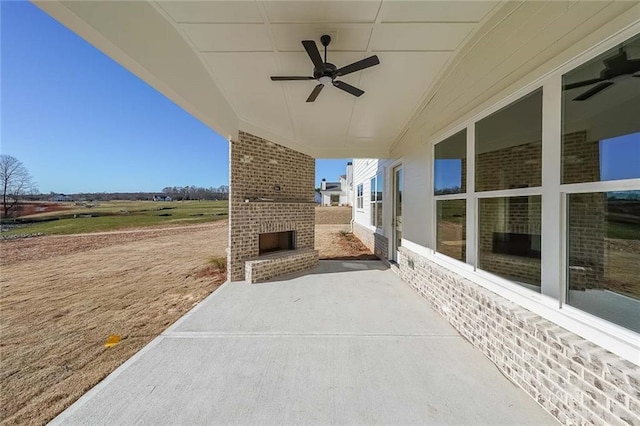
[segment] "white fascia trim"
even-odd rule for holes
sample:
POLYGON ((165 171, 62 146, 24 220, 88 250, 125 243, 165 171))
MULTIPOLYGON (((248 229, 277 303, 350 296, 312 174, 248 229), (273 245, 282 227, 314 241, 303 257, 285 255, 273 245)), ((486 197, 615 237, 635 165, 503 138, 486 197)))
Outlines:
POLYGON ((402 238, 402 246, 423 257, 460 275, 469 280, 574 333, 635 364, 640 366, 640 334, 619 326, 580 310, 567 305, 561 307, 558 300, 545 295, 531 291, 510 281, 482 271, 474 271, 473 266, 455 260, 434 252, 433 250, 402 238))

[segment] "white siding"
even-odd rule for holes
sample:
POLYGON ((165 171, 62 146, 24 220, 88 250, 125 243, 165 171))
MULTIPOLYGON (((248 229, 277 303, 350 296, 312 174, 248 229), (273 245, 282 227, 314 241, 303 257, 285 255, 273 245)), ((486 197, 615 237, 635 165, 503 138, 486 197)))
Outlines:
POLYGON ((354 159, 354 187, 362 183, 364 188, 363 209, 354 208, 356 222, 369 228, 375 230, 371 224, 370 195, 370 179, 382 171, 384 178, 383 213, 383 229, 377 229, 377 232, 391 238, 391 217, 393 213, 393 169, 399 162, 403 167, 403 234, 404 238, 422 246, 429 246, 431 222, 428 214, 432 200, 429 190, 431 177, 429 166, 430 162, 430 151, 425 143, 417 146, 404 159, 354 159))
POLYGON ((354 220, 358 223, 371 229, 372 230, 377 230, 371 223, 371 185, 370 179, 378 174, 382 173, 384 182, 383 195, 383 228, 376 231, 385 236, 390 236, 390 223, 392 188, 390 187, 391 179, 390 181, 391 172, 389 167, 394 163, 394 160, 388 159, 354 159, 353 163, 354 169, 354 220), (358 209, 355 199, 357 196, 357 186, 363 183, 363 209, 358 209))
POLYGON ((425 247, 430 246, 433 221, 431 204, 432 206, 431 178, 432 174, 430 164, 431 150, 424 144, 416 147, 403 158, 404 187, 403 192, 403 238, 425 247))

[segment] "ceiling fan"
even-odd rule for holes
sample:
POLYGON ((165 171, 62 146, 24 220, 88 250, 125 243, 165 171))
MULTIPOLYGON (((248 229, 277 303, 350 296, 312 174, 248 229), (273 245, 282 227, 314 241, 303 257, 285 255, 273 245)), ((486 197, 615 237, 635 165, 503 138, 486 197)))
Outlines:
POLYGON ((339 89, 358 97, 366 92, 342 81, 336 79, 336 78, 380 64, 378 57, 374 55, 338 69, 334 64, 327 62, 327 47, 331 41, 330 35, 323 35, 320 40, 324 48, 324 62, 321 56, 314 40, 305 40, 301 42, 314 65, 313 76, 272 76, 271 81, 317 80, 319 83, 313 90, 305 102, 314 102, 317 97, 325 85, 331 84, 339 89))
POLYGON ((617 81, 628 78, 629 76, 640 77, 640 59, 629 60, 626 53, 621 46, 619 53, 602 61, 606 67, 600 73, 600 77, 569 84, 565 85, 562 89, 569 90, 598 83, 572 100, 576 101, 584 101, 599 93, 613 84, 617 81))

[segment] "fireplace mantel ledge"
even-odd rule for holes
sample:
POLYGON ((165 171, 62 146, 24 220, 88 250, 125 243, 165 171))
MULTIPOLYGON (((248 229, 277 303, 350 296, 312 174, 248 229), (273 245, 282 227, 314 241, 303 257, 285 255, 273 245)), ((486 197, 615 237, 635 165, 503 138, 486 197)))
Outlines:
POLYGON ((284 204, 316 204, 316 201, 310 201, 291 199, 283 199, 279 200, 266 198, 247 198, 243 201, 246 203, 261 203, 284 204))

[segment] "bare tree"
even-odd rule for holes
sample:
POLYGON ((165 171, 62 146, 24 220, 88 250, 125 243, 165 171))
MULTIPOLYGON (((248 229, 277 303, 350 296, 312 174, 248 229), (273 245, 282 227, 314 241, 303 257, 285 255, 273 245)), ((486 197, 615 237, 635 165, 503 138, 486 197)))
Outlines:
POLYGON ((9 217, 17 208, 20 197, 26 194, 32 193, 37 190, 31 176, 25 166, 19 160, 12 156, 2 154, 0 157, 0 184, 2 188, 2 201, 3 217, 9 217))

